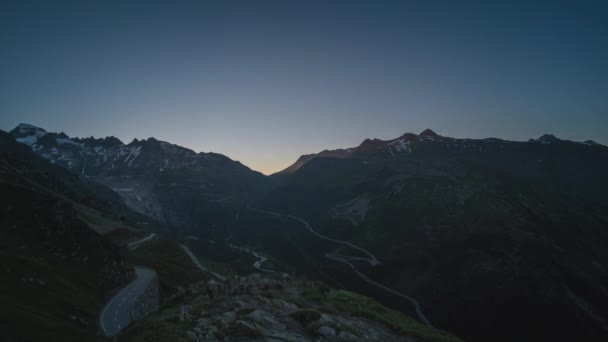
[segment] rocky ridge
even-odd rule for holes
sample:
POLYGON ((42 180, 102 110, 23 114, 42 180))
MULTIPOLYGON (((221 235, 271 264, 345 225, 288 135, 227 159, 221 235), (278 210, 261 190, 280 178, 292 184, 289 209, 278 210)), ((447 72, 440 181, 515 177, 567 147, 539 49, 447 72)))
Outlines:
POLYGON ((521 144, 527 144, 531 146, 537 144, 547 145, 552 144, 573 144, 599 147, 603 146, 591 140, 587 140, 583 142, 577 142, 560 139, 550 134, 545 134, 537 139, 531 139, 527 142, 512 141, 494 138, 478 139, 466 139, 441 136, 430 129, 426 129, 419 134, 406 133, 397 138, 388 140, 374 139, 365 139, 360 145, 351 148, 328 150, 324 150, 318 153, 303 155, 291 165, 276 174, 292 174, 314 159, 321 158, 356 159, 377 158, 397 158, 419 152, 424 153, 431 151, 442 151, 456 154, 471 153, 497 153, 513 147, 521 148, 521 144))
POLYGON ((18 141, 30 147, 35 153, 51 162, 68 170, 82 178, 107 186, 119 195, 127 206, 139 213, 152 218, 177 231, 190 232, 208 223, 223 203, 239 202, 243 197, 253 195, 264 183, 264 176, 223 155, 215 153, 195 152, 189 149, 153 138, 142 140, 135 139, 127 145, 115 137, 95 138, 72 138, 63 133, 51 133, 41 128, 26 124, 20 124, 9 133, 18 141))
POLYGON ((258 273, 244 277, 235 276, 224 281, 213 280, 194 283, 184 290, 184 304, 173 306, 137 323, 126 331, 122 339, 129 341, 145 340, 152 334, 157 337, 180 341, 363 341, 459 341, 455 337, 423 325, 410 318, 382 306, 370 299, 345 291, 332 289, 320 282, 262 277, 258 273))

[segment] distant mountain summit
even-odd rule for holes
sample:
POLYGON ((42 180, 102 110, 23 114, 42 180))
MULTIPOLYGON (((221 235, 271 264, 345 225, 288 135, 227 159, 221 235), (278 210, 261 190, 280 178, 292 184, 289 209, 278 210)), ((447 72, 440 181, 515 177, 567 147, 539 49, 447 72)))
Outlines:
POLYGON ((264 176, 221 154, 213 153, 197 153, 187 148, 152 138, 141 140, 135 139, 127 145, 114 136, 102 138, 72 138, 63 133, 51 133, 41 128, 26 124, 20 124, 10 132, 18 141, 28 146, 39 155, 53 163, 83 177, 102 183, 121 195, 126 204, 134 210, 174 227, 192 227, 195 217, 201 217, 206 208, 218 201, 240 201, 243 196, 255 194, 258 183, 263 183, 264 176), (195 203, 201 203, 196 212, 192 207, 195 203))
POLYGON ((435 132, 430 129, 426 128, 428 129, 426 129, 420 133, 420 136, 423 137, 430 137, 434 138, 439 137, 435 132))
POLYGON ((14 129, 9 133, 14 136, 18 142, 31 146, 37 143, 39 138, 47 134, 47 133, 44 129, 31 125, 21 123, 14 129))
MULTIPOLYGON (((358 146, 353 148, 330 150, 325 150, 319 153, 303 155, 294 163, 276 174, 287 174, 294 173, 310 161, 319 158, 359 159, 372 157, 379 158, 395 158, 418 152, 449 151, 456 154, 467 153, 479 153, 504 150, 505 146, 515 146, 512 144, 522 144, 522 142, 509 141, 495 138, 477 139, 461 139, 442 136, 427 128, 419 134, 406 133, 397 138, 388 140, 372 139, 366 139, 358 146)), ((550 134, 546 134, 536 139, 530 139, 527 143, 539 143, 544 145, 561 142, 582 145, 592 145, 603 146, 591 140, 583 142, 574 142, 560 139, 550 134)))
POLYGON ((529 142, 538 142, 544 144, 554 143, 557 142, 562 141, 559 139, 551 134, 545 134, 543 135, 537 139, 530 139, 529 142))

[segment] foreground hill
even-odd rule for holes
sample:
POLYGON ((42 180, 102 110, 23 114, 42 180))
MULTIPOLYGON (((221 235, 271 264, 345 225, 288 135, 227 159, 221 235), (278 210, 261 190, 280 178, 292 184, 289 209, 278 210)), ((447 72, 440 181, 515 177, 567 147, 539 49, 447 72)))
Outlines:
MULTIPOLYGON (((497 139, 458 139, 441 136, 427 130, 418 135, 409 133, 392 140, 366 140, 358 147, 324 152, 303 157, 279 176, 283 184, 256 206, 306 219, 322 234, 354 243, 365 248, 378 257, 380 265, 372 267, 359 266, 374 280, 416 297, 434 324, 473 341, 500 340, 605 340, 608 336, 608 228, 608 148, 589 141, 583 143, 561 140, 549 135, 526 142, 514 142, 497 139)), ((354 283, 343 264, 344 274, 330 273, 334 281, 354 283)), ((297 238, 299 249, 317 249, 316 241, 304 247, 305 239, 297 238)), ((394 303, 394 296, 375 296, 387 303, 394 303)))
POLYGON ((52 133, 31 125, 21 124, 10 132, 18 141, 28 146, 40 156, 81 176, 107 186, 117 192, 131 209, 155 219, 169 226, 178 234, 199 231, 211 225, 223 216, 226 210, 224 206, 243 202, 265 188, 266 180, 264 176, 223 155, 215 153, 197 153, 186 148, 151 138, 144 140, 135 140, 126 145, 114 137, 99 138, 71 138, 62 133, 52 133))
POLYGON ((6 132, 0 131, 0 227, 0 256, 2 271, 0 282, 1 322, 0 340, 13 341, 48 341, 53 340, 74 341, 93 340, 97 334, 97 316, 102 303, 113 291, 132 280, 135 274, 123 258, 120 248, 106 239, 85 222, 84 216, 97 222, 106 222, 101 227, 122 227, 128 224, 128 217, 139 217, 122 206, 114 193, 97 185, 81 182, 77 177, 37 156, 29 148, 18 143, 6 132))
POLYGON ((166 307, 158 313, 138 322, 127 330, 120 341, 345 341, 461 341, 452 335, 423 325, 366 297, 347 291, 330 289, 323 283, 289 279, 280 279, 253 274, 246 277, 233 277, 226 280, 193 283, 186 289, 181 304, 166 307))

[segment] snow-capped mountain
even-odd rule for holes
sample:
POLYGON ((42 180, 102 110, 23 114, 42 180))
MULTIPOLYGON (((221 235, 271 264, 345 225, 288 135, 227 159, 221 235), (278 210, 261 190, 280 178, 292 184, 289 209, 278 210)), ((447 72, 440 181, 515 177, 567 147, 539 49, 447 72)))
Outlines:
POLYGON ((223 155, 215 153, 198 153, 186 148, 152 138, 144 140, 133 140, 130 144, 125 144, 115 137, 97 138, 71 138, 63 133, 50 133, 41 128, 26 124, 20 124, 10 132, 18 141, 31 147, 33 151, 55 164, 63 167, 83 177, 92 179, 109 187, 121 195, 127 205, 138 212, 152 217, 176 227, 191 226, 195 220, 190 219, 210 203, 238 201, 253 188, 257 186, 254 181, 262 179, 262 175, 223 155), (195 211, 194 207, 197 203, 201 205, 195 211))
POLYGON ((19 142, 31 146, 37 143, 39 138, 47 134, 45 130, 32 125, 24 124, 19 124, 11 133, 16 139, 19 142))
POLYGON ((583 142, 576 142, 559 139, 553 135, 547 134, 543 135, 537 139, 531 139, 526 143, 493 138, 479 139, 463 139, 447 137, 439 135, 430 129, 426 129, 419 134, 406 133, 397 138, 388 140, 372 139, 365 139, 358 147, 322 151, 316 154, 309 154, 301 156, 296 162, 277 174, 289 174, 295 172, 311 160, 318 158, 335 158, 354 159, 377 158, 398 158, 417 153, 440 152, 448 152, 452 154, 481 153, 494 153, 502 151, 508 151, 513 147, 521 148, 522 144, 532 146, 540 144, 545 145, 559 143, 583 145, 603 146, 591 140, 583 142))

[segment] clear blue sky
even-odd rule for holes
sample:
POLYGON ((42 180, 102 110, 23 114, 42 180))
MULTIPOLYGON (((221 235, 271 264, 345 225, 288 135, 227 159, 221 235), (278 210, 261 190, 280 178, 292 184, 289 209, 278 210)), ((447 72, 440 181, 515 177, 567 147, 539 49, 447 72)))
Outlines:
POLYGON ((116 136, 125 141, 152 136, 200 151, 220 152, 266 174, 286 167, 300 155, 331 148, 355 146, 367 137, 394 138, 405 132, 418 132, 428 127, 446 136, 524 140, 547 133, 574 140, 592 139, 608 145, 608 9, 604 1, 591 2, 527 1, 287 1, 3 1, 0 5, 0 129, 9 130, 22 121, 73 136, 116 136))

